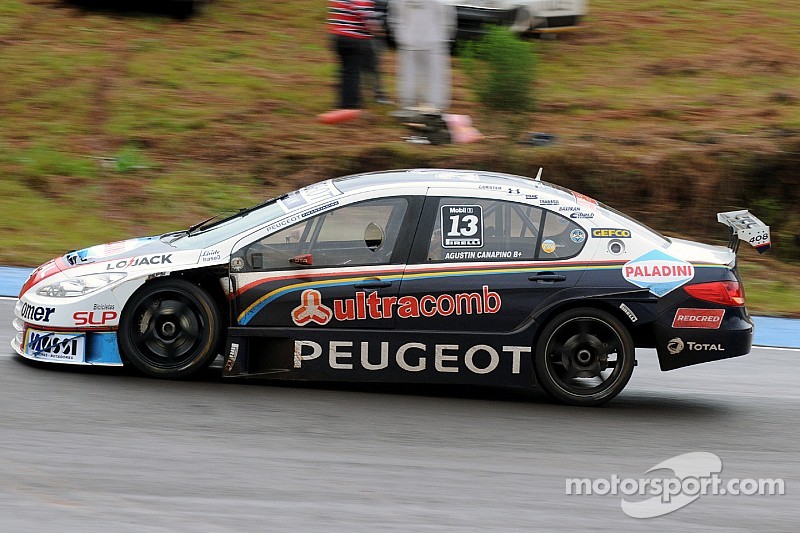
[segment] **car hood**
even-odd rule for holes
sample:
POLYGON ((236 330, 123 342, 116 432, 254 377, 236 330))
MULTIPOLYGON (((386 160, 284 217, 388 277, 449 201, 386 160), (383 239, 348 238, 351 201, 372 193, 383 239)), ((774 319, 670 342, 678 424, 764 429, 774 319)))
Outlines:
POLYGON ((69 252, 63 256, 69 266, 74 266, 137 256, 174 251, 174 248, 163 242, 156 236, 151 236, 97 245, 79 250, 69 252))
POLYGON ((150 236, 94 246, 71 252, 56 260, 57 266, 68 276, 79 275, 87 273, 114 271, 139 272, 156 271, 160 272, 171 271, 197 265, 210 266, 217 264, 227 264, 229 257, 217 247, 207 248, 177 248, 158 236, 150 236))
POLYGON ((223 254, 217 249, 178 249, 165 242, 158 235, 98 245, 69 252, 46 263, 34 270, 22 288, 20 295, 47 279, 58 275, 68 278, 107 272, 126 272, 134 276, 151 274, 155 272, 166 272, 195 267, 199 265, 208 266, 227 264, 228 256, 223 254))

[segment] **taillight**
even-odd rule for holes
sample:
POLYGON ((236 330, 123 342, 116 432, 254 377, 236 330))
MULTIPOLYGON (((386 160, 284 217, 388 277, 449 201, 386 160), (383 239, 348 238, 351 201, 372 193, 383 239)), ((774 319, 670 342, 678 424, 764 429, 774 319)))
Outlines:
POLYGON ((743 290, 738 281, 719 281, 688 285, 683 287, 684 291, 693 297, 701 300, 723 305, 736 307, 745 305, 745 298, 743 290))

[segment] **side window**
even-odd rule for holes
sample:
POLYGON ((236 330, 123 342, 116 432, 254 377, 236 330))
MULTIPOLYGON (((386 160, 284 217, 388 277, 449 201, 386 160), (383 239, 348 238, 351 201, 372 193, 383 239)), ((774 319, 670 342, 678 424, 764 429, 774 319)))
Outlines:
POLYGON ((369 265, 390 263, 408 205, 406 198, 383 198, 349 205, 319 215, 283 229, 247 246, 234 256, 244 263, 242 270, 250 271, 279 270, 293 268, 369 265))
POLYGON ((574 257, 582 250, 586 240, 586 232, 572 220, 541 208, 509 201, 459 198, 442 198, 439 202, 436 220, 427 256, 427 262, 450 261, 556 260, 574 257))
POLYGON ((573 257, 581 251, 586 241, 586 232, 573 221, 554 212, 547 212, 544 225, 539 253, 537 259, 543 260, 554 259, 561 259, 573 257))
POLYGON ((456 198, 442 198, 439 202, 436 221, 427 257, 428 262, 443 261, 499 261, 535 259, 537 251, 537 246, 543 213, 541 208, 512 202, 496 200, 456 198))

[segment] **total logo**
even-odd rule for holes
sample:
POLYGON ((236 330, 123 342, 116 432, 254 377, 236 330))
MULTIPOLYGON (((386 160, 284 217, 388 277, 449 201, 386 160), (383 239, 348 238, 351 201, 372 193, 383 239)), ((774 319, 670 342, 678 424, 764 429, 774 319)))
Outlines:
POLYGON ((426 295, 419 298, 412 296, 380 296, 375 292, 367 293, 363 291, 357 292, 354 298, 334 299, 332 308, 323 303, 321 293, 315 289, 304 290, 301 294, 301 304, 291 312, 292 321, 300 327, 311 323, 326 325, 333 319, 344 321, 370 319, 413 318, 456 315, 493 314, 500 310, 502 303, 500 295, 484 285, 481 292, 451 294, 442 294, 438 296, 426 295))
POLYGON ((713 351, 724 352, 724 349, 720 343, 698 343, 690 341, 684 342, 680 337, 676 337, 667 342, 667 350, 670 354, 675 355, 681 353, 684 349, 688 349, 688 351, 713 351))
POLYGON ((692 264, 673 257, 659 250, 653 250, 638 258, 630 261, 621 267, 623 276, 628 282, 640 287, 646 288, 652 293, 660 297, 685 284, 694 277, 694 268, 692 264))

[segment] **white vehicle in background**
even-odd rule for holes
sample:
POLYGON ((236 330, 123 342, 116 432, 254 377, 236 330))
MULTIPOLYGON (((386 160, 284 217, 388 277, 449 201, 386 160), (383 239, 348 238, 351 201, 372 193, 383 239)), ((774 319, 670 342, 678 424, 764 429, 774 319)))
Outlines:
MULTIPOLYGON (((587 0, 451 0, 456 7, 458 15, 458 24, 457 41, 481 36, 489 25, 499 25, 509 27, 516 33, 525 34, 529 33, 548 34, 577 29, 581 20, 587 13, 587 0)), ((386 14, 390 0, 375 0, 375 7, 380 23, 384 26, 389 42, 393 43, 390 29, 386 23, 386 14)))
POLYGON ((587 12, 587 0, 471 0, 463 1, 455 0, 458 13, 459 37, 467 37, 482 33, 486 24, 494 24, 508 26, 516 33, 552 33, 577 29, 581 19, 587 12))

